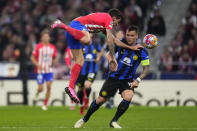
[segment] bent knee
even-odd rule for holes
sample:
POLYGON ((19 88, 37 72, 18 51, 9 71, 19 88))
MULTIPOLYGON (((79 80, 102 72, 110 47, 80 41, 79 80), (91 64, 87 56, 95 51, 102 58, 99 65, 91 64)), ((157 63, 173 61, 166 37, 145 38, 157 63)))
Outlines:
POLYGON ((39 88, 38 91, 38 92, 42 92, 43 90, 43 88, 39 88))
POLYGON ((124 97, 123 99, 130 102, 132 99, 132 97, 128 96, 124 97))
POLYGON ((51 87, 49 86, 47 86, 47 90, 51 90, 51 87))

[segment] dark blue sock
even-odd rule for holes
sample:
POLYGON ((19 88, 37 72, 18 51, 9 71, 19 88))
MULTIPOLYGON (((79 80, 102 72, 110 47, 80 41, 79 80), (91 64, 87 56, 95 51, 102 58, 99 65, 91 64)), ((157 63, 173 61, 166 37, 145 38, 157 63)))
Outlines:
POLYGON ((128 108, 130 104, 130 101, 127 101, 123 99, 119 105, 117 109, 117 111, 114 117, 111 122, 114 121, 118 121, 118 119, 123 115, 121 114, 125 114, 124 113, 128 108))
POLYGON ((98 110, 101 105, 96 104, 96 100, 94 100, 91 104, 86 114, 83 119, 86 123, 87 122, 92 114, 97 110, 98 110))
POLYGON ((89 98, 91 92, 91 88, 87 88, 85 89, 86 91, 86 97, 89 98))
POLYGON ((81 106, 83 103, 83 97, 84 95, 83 90, 79 90, 77 93, 78 98, 79 98, 81 106))

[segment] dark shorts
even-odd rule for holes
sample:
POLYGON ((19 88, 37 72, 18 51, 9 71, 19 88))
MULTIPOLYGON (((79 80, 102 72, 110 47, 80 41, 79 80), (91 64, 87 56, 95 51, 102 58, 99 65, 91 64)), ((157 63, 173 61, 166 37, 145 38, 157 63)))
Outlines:
MULTIPOLYGON (((65 36, 66 34, 66 40, 68 45, 70 49, 81 49, 82 47, 82 43, 78 40, 77 40, 70 34, 66 31, 65 36)), ((73 21, 68 25, 73 28, 81 31, 84 30, 88 31, 85 25, 83 25, 79 22, 77 21, 73 21)))
POLYGON ((113 97, 117 91, 118 90, 119 90, 119 94, 121 94, 124 90, 128 89, 129 90, 133 90, 134 92, 134 88, 130 88, 131 84, 133 81, 131 80, 122 80, 112 79, 108 78, 107 81, 106 79, 100 91, 99 96, 101 96, 105 98, 113 97))
POLYGON ((84 86, 85 81, 87 80, 91 82, 92 83, 93 83, 95 79, 97 74, 95 73, 90 73, 86 75, 79 75, 77 81, 76 85, 80 88, 83 88, 84 86))

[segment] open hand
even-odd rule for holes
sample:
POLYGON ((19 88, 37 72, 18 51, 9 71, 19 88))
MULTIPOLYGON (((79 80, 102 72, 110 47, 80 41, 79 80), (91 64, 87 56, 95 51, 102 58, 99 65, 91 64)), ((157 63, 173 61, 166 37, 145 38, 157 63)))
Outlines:
POLYGON ((130 88, 136 88, 140 85, 139 84, 135 79, 132 83, 130 88))

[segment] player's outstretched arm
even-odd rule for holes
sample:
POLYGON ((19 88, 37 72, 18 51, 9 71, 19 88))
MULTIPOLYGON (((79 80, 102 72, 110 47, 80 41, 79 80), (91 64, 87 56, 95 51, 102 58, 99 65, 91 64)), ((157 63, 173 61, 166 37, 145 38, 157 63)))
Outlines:
POLYGON ((111 60, 109 62, 109 67, 111 71, 116 71, 117 69, 117 65, 118 67, 117 62, 115 58, 115 54, 114 47, 113 45, 114 41, 112 33, 110 29, 106 29, 106 34, 107 32, 106 36, 107 34, 107 42, 109 50, 109 57, 111 57, 111 60))
POLYGON ((150 66, 148 65, 144 66, 143 67, 143 71, 140 75, 139 78, 142 80, 143 79, 149 74, 150 70, 150 66))
POLYGON ((140 85, 139 84, 141 81, 143 79, 148 75, 150 70, 150 66, 148 65, 144 66, 143 67, 143 71, 137 79, 132 82, 131 88, 136 88, 140 85))
POLYGON ((114 41, 116 45, 117 46, 129 49, 134 50, 140 50, 140 48, 144 48, 142 45, 138 44, 133 46, 129 46, 124 43, 117 38, 114 37, 114 41))
POLYGON ((109 52, 105 55, 107 56, 105 56, 109 63, 109 66, 110 70, 114 72, 117 71, 117 67, 119 67, 115 65, 117 65, 117 63, 115 60, 114 62, 110 55, 110 52, 109 52), (116 63, 114 63, 115 61, 116 63))
POLYGON ((107 35, 106 33, 107 38, 107 42, 110 54, 113 60, 115 58, 114 54, 115 54, 113 43, 114 43, 114 40, 112 32, 110 29, 106 29, 106 31, 107 35))
POLYGON ((95 62, 101 61, 100 60, 100 59, 103 54, 103 48, 101 51, 97 53, 97 58, 96 56, 95 62))

